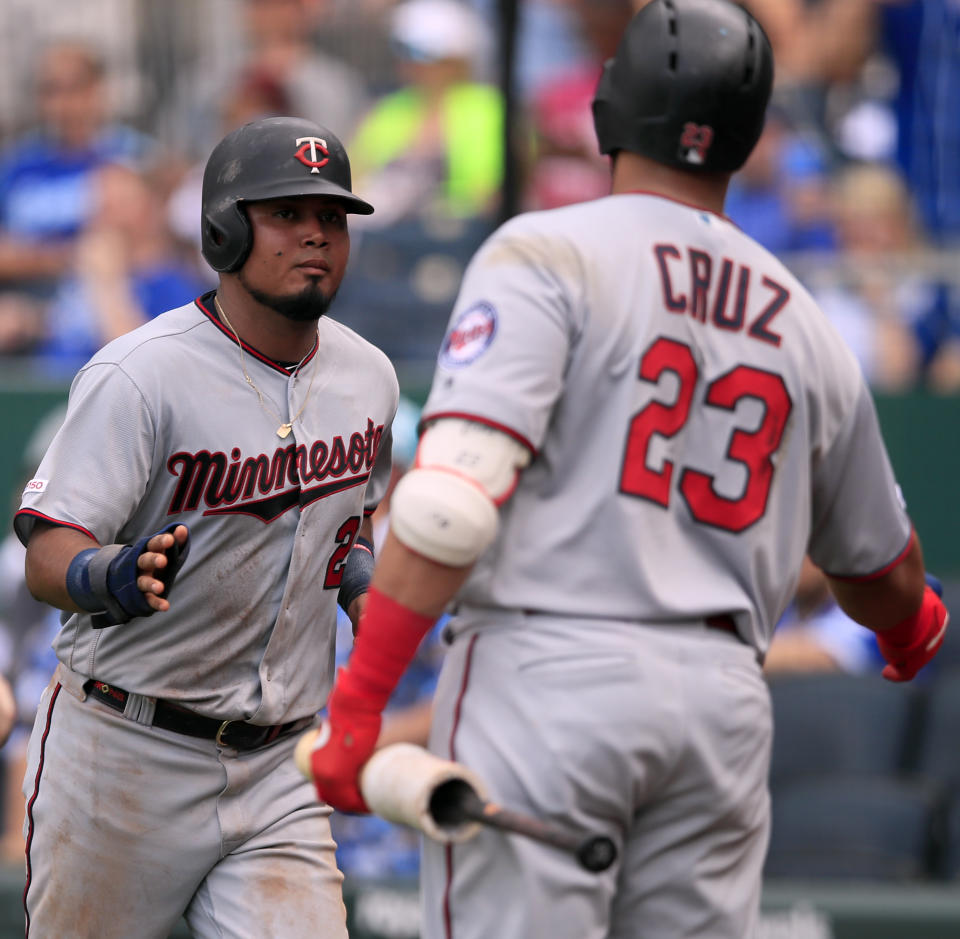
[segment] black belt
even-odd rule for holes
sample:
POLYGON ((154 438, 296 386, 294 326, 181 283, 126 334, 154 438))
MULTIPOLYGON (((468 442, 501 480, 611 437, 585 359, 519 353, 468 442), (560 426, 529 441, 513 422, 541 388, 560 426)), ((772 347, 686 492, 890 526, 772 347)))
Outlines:
POLYGON ((705 624, 708 628, 728 632, 739 637, 739 635, 734 618, 729 614, 717 614, 709 616, 704 619, 705 624))
MULTIPOLYGON (((265 726, 238 720, 221 721, 198 714, 157 698, 151 726, 157 727, 193 737, 214 740, 219 746, 242 750, 252 750, 270 743, 289 733, 305 728, 314 721, 309 717, 281 724, 265 726)), ((119 712, 124 712, 128 694, 125 690, 91 678, 83 686, 85 692, 119 712)))

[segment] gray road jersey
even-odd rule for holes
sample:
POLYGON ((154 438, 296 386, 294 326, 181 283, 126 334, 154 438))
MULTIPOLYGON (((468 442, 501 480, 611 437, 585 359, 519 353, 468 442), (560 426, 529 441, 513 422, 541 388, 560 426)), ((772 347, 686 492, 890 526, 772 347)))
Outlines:
POLYGON ((177 700, 209 716, 274 723, 313 713, 323 705, 332 682, 338 575, 351 539, 386 489, 390 462, 390 426, 399 399, 396 375, 386 356, 349 329, 325 316, 319 322, 319 344, 296 378, 247 346, 246 369, 267 399, 268 414, 244 379, 236 340, 197 302, 176 309, 106 346, 76 375, 65 421, 24 494, 15 529, 25 542, 37 516, 86 531, 102 544, 129 543, 174 521, 190 528, 191 551, 174 587, 169 611, 104 630, 92 629, 88 615, 69 615, 54 645, 58 656, 69 668, 138 693, 177 700), (308 403, 286 440, 278 437, 275 410, 286 420, 300 409, 314 370, 316 375, 308 403))
POLYGON ((470 263, 445 337, 424 416, 465 415, 501 427, 537 454, 502 513, 499 538, 478 564, 460 597, 464 603, 661 623, 732 612, 742 635, 763 652, 775 623, 791 596, 805 551, 830 573, 862 577, 881 570, 904 551, 911 531, 877 426, 873 404, 855 360, 806 291, 774 257, 720 216, 655 196, 636 193, 514 218, 493 235, 470 263))

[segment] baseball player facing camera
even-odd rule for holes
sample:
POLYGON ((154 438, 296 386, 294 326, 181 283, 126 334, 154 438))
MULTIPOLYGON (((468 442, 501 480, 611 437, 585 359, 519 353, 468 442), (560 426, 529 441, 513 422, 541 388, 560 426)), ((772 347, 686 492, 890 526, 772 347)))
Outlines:
POLYGON ((793 593, 805 553, 827 572, 840 605, 856 620, 877 631, 891 681, 910 680, 940 647, 948 613, 926 582, 920 544, 900 499, 867 387, 851 354, 795 277, 722 215, 727 184, 760 136, 774 73, 770 42, 749 12, 725 0, 654 0, 634 16, 595 91, 594 116, 600 149, 612 157, 612 195, 592 202, 514 217, 491 236, 469 265, 441 348, 414 468, 399 483, 356 644, 329 697, 329 723, 310 759, 320 798, 350 812, 365 810, 356 779, 376 740, 382 708, 421 638, 453 599, 452 639, 435 697, 431 749, 476 771, 499 804, 570 828, 607 834, 618 846, 618 862, 602 874, 586 872, 571 856, 533 841, 488 830, 460 845, 425 844, 422 871, 423 936, 428 939, 744 938, 755 934, 769 822, 770 701, 760 666, 774 625, 793 593))
POLYGON ((334 133, 307 120, 276 118, 250 123, 226 136, 211 153, 203 182, 203 254, 219 275, 219 288, 108 344, 77 374, 71 389, 66 418, 23 496, 14 527, 27 548, 27 584, 37 597, 65 611, 55 646, 60 665, 41 702, 27 758, 27 935, 165 938, 183 914, 196 937, 346 937, 345 913, 328 816, 291 760, 297 732, 312 725, 332 686, 337 602, 357 621, 372 567, 370 517, 390 474, 390 428, 398 401, 397 376, 384 354, 325 314, 343 277, 349 255, 348 213, 371 213, 372 207, 352 193, 348 156, 334 133))

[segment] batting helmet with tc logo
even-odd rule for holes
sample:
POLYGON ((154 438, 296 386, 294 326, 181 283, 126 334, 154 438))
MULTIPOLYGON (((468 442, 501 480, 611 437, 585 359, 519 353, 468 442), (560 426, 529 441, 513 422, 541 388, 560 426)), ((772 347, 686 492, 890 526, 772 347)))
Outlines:
POLYGON ((352 193, 349 158, 341 142, 332 131, 308 120, 290 117, 274 117, 251 122, 231 132, 213 150, 206 164, 202 186, 201 242, 203 256, 215 271, 233 272, 243 266, 252 245, 252 230, 242 203, 281 197, 320 195, 334 197, 341 201, 349 213, 372 214, 372 206, 352 193))

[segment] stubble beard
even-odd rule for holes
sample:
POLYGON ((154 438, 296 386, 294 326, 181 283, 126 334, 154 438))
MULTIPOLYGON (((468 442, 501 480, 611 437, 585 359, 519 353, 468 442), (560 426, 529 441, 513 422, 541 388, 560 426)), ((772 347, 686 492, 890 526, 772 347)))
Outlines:
POLYGON ((241 270, 239 274, 239 281, 244 288, 255 300, 293 322, 316 322, 326 313, 336 297, 337 290, 333 291, 329 296, 323 292, 318 282, 309 283, 297 294, 284 296, 269 294, 250 285, 241 270))

